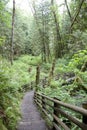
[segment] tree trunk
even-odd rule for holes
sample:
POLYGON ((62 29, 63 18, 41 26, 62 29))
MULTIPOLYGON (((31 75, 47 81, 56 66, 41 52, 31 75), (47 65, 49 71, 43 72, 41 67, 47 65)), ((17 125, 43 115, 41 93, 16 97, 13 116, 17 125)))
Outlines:
POLYGON ((75 16, 71 24, 71 28, 70 28, 71 30, 73 26, 80 12, 82 6, 85 0, 82 0, 77 11, 75 16))
POLYGON ((56 36, 56 43, 54 48, 55 50, 55 58, 60 58, 62 55, 62 51, 61 38, 59 27, 59 24, 56 13, 54 6, 54 0, 51 0, 51 4, 53 8, 52 11, 54 19, 55 24, 56 36))
POLYGON ((14 53, 13 49, 14 37, 14 25, 15 13, 15 0, 13 0, 13 8, 12 21, 12 30, 11 43, 11 56, 10 54, 11 60, 11 65, 13 65, 13 57, 14 53))
POLYGON ((52 67, 51 67, 48 79, 48 86, 50 86, 50 83, 52 79, 53 79, 55 66, 56 60, 54 58, 52 65, 52 67))
MULTIPOLYGON (((36 23, 39 34, 41 39, 42 45, 42 61, 46 62, 46 44, 44 40, 44 21, 42 21, 43 23, 42 27, 43 25, 43 30, 40 29, 37 16, 37 12, 35 7, 35 3, 34 0, 32 6, 34 11, 32 12, 36 23)), ((43 18, 43 14, 42 13, 42 18, 43 18)), ((43 19, 42 19, 42 20, 43 20, 43 19)))
POLYGON ((47 46, 46 48, 45 35, 45 24, 43 16, 44 18, 43 14, 43 10, 42 12, 42 23, 43 33, 42 38, 43 48, 44 52, 43 50, 44 60, 44 62, 47 62, 47 57, 46 59, 47 52, 47 48, 46 50, 47 46))
POLYGON ((70 21, 72 21, 72 17, 68 6, 67 1, 68 0, 65 0, 65 4, 67 9, 68 14, 70 18, 70 21))

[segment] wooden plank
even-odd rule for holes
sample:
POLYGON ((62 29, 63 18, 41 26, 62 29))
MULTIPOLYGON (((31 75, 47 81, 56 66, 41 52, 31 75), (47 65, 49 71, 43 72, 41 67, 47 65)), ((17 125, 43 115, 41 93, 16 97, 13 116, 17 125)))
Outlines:
POLYGON ((37 98, 37 103, 38 101, 41 105, 42 103, 42 101, 38 99, 37 98))
POLYGON ((57 110, 62 114, 60 115, 64 115, 64 117, 65 117, 77 125, 81 128, 83 129, 81 130, 87 130, 87 125, 85 125, 85 124, 81 122, 77 119, 76 118, 71 116, 67 113, 60 109, 57 110))
POLYGON ((42 95, 40 96, 44 97, 49 100, 53 102, 57 103, 61 106, 68 108, 79 113, 83 115, 86 115, 87 117, 87 110, 84 109, 77 106, 72 105, 70 104, 64 103, 55 99, 51 98, 50 98, 47 96, 40 94, 38 95, 42 95))
POLYGON ((52 116, 53 112, 51 111, 47 108, 46 109, 51 116, 52 116))
POLYGON ((53 114, 54 119, 58 122, 58 124, 64 128, 64 130, 70 130, 69 126, 68 128, 67 125, 64 124, 57 116, 53 114))
POLYGON ((61 130, 56 123, 53 122, 53 126, 54 126, 56 130, 61 130))
MULTIPOLYGON (((62 106, 69 109, 79 113, 83 115, 87 116, 87 110, 84 109, 79 107, 64 103, 56 99, 51 98, 47 96, 37 93, 35 94, 36 96, 35 95, 35 100, 37 104, 38 106, 39 104, 39 106, 47 117, 48 118, 52 121, 52 120, 48 114, 53 115, 53 118, 58 122, 54 122, 55 124, 57 123, 61 125, 65 130, 70 130, 68 126, 63 123, 58 117, 56 113, 55 114, 51 114, 53 113, 45 106, 48 105, 51 109, 52 107, 54 111, 54 109, 57 111, 62 115, 71 121, 76 125, 80 127, 81 128, 83 129, 81 130, 87 130, 87 125, 81 122, 76 118, 72 116, 69 115, 69 114, 62 110, 58 107, 54 108, 54 106, 52 106, 46 101, 52 101, 54 103, 59 104, 57 105, 62 106), (41 101, 39 100, 43 99, 43 107, 42 109, 41 101), (37 98, 40 97, 40 99, 37 98)), ((54 126, 58 127, 56 125, 54 126)))
POLYGON ((54 106, 53 106, 46 101, 43 102, 47 103, 45 104, 52 108, 54 108, 54 106))
POLYGON ((42 105, 35 100, 36 104, 42 109, 42 105))
MULTIPOLYGON (((83 115, 83 123, 87 125, 87 116, 83 115)), ((82 105, 83 108, 87 110, 87 102, 84 102, 82 105)))
POLYGON ((47 110, 42 109, 42 110, 49 120, 52 122, 52 120, 46 111, 47 110))

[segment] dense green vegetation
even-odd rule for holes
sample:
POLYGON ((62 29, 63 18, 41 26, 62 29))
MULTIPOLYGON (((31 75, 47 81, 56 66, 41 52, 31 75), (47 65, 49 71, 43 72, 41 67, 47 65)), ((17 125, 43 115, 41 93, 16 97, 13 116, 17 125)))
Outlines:
MULTIPOLYGON (((21 56, 18 60, 14 61, 14 65, 12 67, 9 62, 1 57, 0 58, 0 76, 0 117, 3 117, 0 120, 0 129, 1 127, 1 126, 4 127, 4 125, 7 126, 8 129, 15 130, 17 122, 20 118, 20 104, 21 98, 23 97, 23 93, 28 89, 29 90, 31 86, 31 82, 34 82, 35 80, 35 73, 36 67, 35 67, 39 62, 40 64, 40 57, 29 56, 28 55, 24 56, 21 56), (3 122, 4 124, 1 123, 3 122), (33 69, 32 67, 33 65, 33 69), (30 72, 29 70, 30 68, 30 72)), ((3 128, 2 129, 3 130, 3 128)))
POLYGON ((8 4, 9 0, 0 1, 0 130, 15 130, 17 125, 18 120, 21 118, 20 111, 20 106, 21 100, 25 92, 31 89, 38 90, 39 92, 43 92, 47 95, 51 97, 55 96, 64 102, 76 105, 81 106, 82 102, 87 101, 87 4, 86 0, 71 0, 68 4, 67 0, 66 0, 59 6, 55 0, 51 0, 35 1, 31 0, 30 2, 32 10, 32 14, 26 16, 23 11, 16 7, 15 16, 15 22, 13 28, 14 34, 12 38, 12 15, 13 17, 12 9, 9 8, 8 4), (36 86, 36 67, 39 66, 40 70, 40 78, 38 83, 36 86), (63 11, 60 15, 60 7, 63 7, 63 11), (13 58, 13 65, 11 64, 13 58), (12 39, 13 41, 13 46, 12 43, 12 39))

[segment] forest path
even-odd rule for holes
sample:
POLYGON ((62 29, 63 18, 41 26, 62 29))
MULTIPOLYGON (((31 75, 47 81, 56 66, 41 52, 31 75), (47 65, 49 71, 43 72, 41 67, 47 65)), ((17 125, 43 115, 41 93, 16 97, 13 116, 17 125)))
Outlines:
POLYGON ((45 122, 42 118, 38 110, 37 109, 37 108, 33 100, 34 92, 35 91, 31 91, 26 93, 22 102, 21 109, 22 116, 22 120, 19 122, 17 130, 48 130, 47 126, 45 122))

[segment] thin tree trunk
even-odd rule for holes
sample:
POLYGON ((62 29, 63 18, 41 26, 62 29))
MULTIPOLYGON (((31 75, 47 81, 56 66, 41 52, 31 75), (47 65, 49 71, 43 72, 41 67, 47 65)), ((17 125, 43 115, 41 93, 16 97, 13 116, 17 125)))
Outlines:
POLYGON ((44 62, 47 62, 47 56, 46 58, 47 53, 47 49, 45 48, 47 48, 45 40, 45 24, 43 16, 44 18, 43 14, 43 10, 42 12, 42 25, 43 31, 42 40, 44 53, 44 62))
MULTIPOLYGON (((39 34, 41 38, 42 44, 42 59, 45 63, 46 61, 46 45, 44 39, 44 30, 43 28, 43 33, 39 26, 38 21, 37 14, 35 6, 35 3, 33 1, 32 8, 33 6, 33 11, 32 12, 37 26, 39 34)), ((43 22, 43 26, 44 28, 44 24, 43 22)))
MULTIPOLYGON (((68 6, 67 0, 65 0, 65 3, 67 10, 72 25, 72 20, 74 19, 72 17, 68 6)), ((71 34, 72 30, 71 30, 71 27, 70 27, 69 32, 71 34)), ((77 23, 80 22, 76 19, 77 23)), ((70 26, 72 26, 70 25, 70 26)))
POLYGON ((47 43, 47 60, 50 61, 50 50, 49 43, 47 43))
POLYGON ((71 24, 71 30, 73 26, 80 12, 82 6, 85 0, 82 0, 77 11, 75 16, 71 24))
POLYGON ((54 58, 52 65, 52 66, 49 73, 48 80, 48 86, 50 86, 50 83, 53 78, 54 74, 55 64, 56 64, 56 60, 54 58))
MULTIPOLYGON (((53 12, 54 19, 56 26, 57 36, 60 41, 61 39, 61 38, 59 30, 59 24, 57 18, 56 13, 54 9, 52 9, 52 14, 53 12)), ((52 0, 51 3, 54 8, 54 0, 52 0)))
POLYGON ((65 3, 67 10, 69 16, 71 21, 72 21, 72 17, 68 6, 67 1, 68 0, 65 0, 65 3))
POLYGON ((57 43, 55 47, 55 51, 56 49, 55 54, 55 58, 60 58, 62 55, 62 51, 61 38, 59 27, 59 23, 57 17, 54 7, 54 0, 51 0, 51 4, 53 7, 52 11, 53 15, 56 28, 55 27, 56 31, 56 43, 57 43))
POLYGON ((13 65, 13 57, 14 53, 13 49, 14 37, 14 26, 15 14, 15 0, 13 0, 13 8, 12 21, 12 30, 11 43, 11 56, 10 54, 11 60, 11 65, 13 65))

